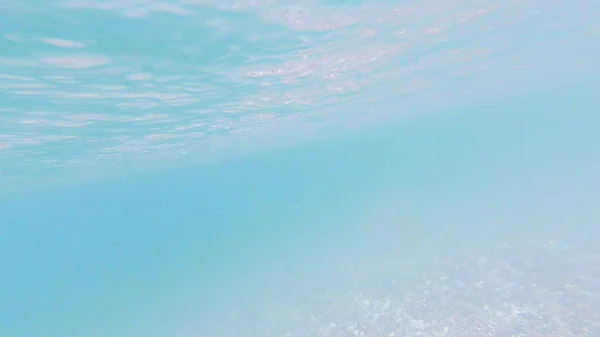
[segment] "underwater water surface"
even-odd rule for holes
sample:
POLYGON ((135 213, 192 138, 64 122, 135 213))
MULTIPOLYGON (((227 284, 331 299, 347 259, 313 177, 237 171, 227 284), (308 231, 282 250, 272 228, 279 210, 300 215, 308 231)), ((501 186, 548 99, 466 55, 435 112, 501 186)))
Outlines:
POLYGON ((195 0, 17 1, 0 1, 0 335, 16 337, 327 336, 596 336, 600 334, 600 245, 600 123, 599 104, 600 6, 592 1, 317 1, 227 1, 195 0))

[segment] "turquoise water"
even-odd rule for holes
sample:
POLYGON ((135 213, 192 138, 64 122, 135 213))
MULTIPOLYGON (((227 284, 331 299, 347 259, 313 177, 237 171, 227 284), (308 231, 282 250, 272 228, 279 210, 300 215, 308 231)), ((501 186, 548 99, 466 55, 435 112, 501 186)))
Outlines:
POLYGON ((600 124, 598 86, 600 43, 600 7, 591 1, 480 1, 420 2, 302 1, 291 5, 282 1, 6 1, 0 3, 0 336, 339 336, 389 335, 461 336, 477 328, 480 335, 504 336, 519 330, 529 336, 548 335, 542 325, 561 335, 593 336, 600 332, 600 270, 596 267, 600 193, 600 124))

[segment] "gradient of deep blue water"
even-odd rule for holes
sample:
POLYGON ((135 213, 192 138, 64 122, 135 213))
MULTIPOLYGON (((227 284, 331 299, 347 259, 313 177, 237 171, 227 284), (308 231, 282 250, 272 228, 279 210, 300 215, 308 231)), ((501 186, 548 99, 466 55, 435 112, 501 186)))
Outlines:
POLYGON ((226 321, 226 309, 290 297, 305 284, 330 279, 364 265, 377 265, 432 245, 444 245, 489 226, 514 227, 514 233, 570 225, 574 231, 590 230, 600 219, 600 125, 597 64, 591 51, 598 51, 597 26, 580 27, 585 21, 560 17, 560 12, 589 8, 585 20, 597 18, 597 5, 517 1, 500 7, 495 17, 465 26, 447 26, 451 37, 406 45, 387 36, 360 44, 350 37, 379 17, 385 24, 377 29, 382 35, 400 29, 422 31, 432 17, 449 20, 474 11, 472 2, 455 2, 456 11, 445 16, 416 5, 410 8, 421 15, 399 26, 381 14, 394 7, 387 3, 338 5, 337 12, 360 22, 335 34, 324 33, 323 23, 339 21, 317 12, 312 1, 288 10, 314 18, 284 23, 272 17, 285 5, 269 3, 236 14, 209 2, 195 9, 185 2, 94 3, 79 1, 48 4, 6 2, 0 15, 0 85, 0 183, 0 335, 13 337, 182 336, 196 330, 199 336, 226 321), (336 73, 341 83, 329 83, 326 76, 307 79, 294 73, 286 81, 253 82, 258 68, 277 67, 285 70, 303 48, 320 54, 319 71, 336 73), (364 56, 370 43, 371 49, 399 53, 369 71, 364 56), (86 49, 85 53, 64 56, 34 44, 42 37, 53 48, 86 49), (483 40, 517 38, 522 30, 532 34, 503 50, 483 40), (192 33, 199 20, 222 30, 210 39, 192 33), (527 49, 528 39, 536 37, 537 48, 557 52, 547 54, 527 49), (181 20, 148 14, 154 10, 183 15, 181 20), (457 80, 444 71, 443 63, 463 76, 457 80), (476 31, 487 26, 499 35, 477 35, 476 31), (77 43, 47 39, 63 34, 77 43), (325 88, 336 85, 355 87, 349 91, 325 88), (498 33, 498 21, 511 32, 498 33), (565 35, 544 36, 544 29, 565 35), (327 95, 342 94, 330 103, 327 95), (509 26, 512 18, 522 27, 509 26))

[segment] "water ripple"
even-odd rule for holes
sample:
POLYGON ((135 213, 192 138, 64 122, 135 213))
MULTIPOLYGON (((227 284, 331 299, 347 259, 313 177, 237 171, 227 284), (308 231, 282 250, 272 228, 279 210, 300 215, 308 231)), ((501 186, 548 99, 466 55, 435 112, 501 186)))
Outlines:
POLYGON ((593 2, 557 0, 485 1, 454 0, 445 2, 333 1, 306 0, 293 4, 278 0, 253 0, 233 1, 191 0, 167 1, 141 0, 116 1, 73 0, 65 1, 27 2, 5 1, 0 5, 3 28, 0 37, 0 97, 3 103, 0 118, 1 183, 42 177, 55 178, 127 162, 157 162, 169 158, 192 158, 196 161, 218 159, 226 150, 253 151, 288 144, 351 129, 391 122, 405 115, 443 109, 490 96, 518 94, 521 89, 541 86, 598 73, 600 7, 593 2))

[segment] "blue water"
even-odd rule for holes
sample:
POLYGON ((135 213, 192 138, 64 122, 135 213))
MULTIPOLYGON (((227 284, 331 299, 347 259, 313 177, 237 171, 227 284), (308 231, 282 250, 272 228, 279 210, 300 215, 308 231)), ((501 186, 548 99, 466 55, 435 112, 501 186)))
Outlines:
MULTIPOLYGON (((594 244, 600 217, 600 126, 599 103, 600 7, 593 2, 541 1, 362 2, 336 1, 304 1, 291 5, 281 1, 6 1, 0 3, 0 335, 13 337, 98 336, 288 336, 323 335, 344 321, 321 311, 339 305, 356 321, 370 320, 374 309, 363 315, 352 308, 363 300, 329 299, 330 294, 367 293, 372 284, 415 272, 423 255, 434 261, 456 255, 479 256, 475 247, 537 242, 546 233, 561 232, 556 238, 575 248, 561 255, 541 255, 544 268, 529 250, 516 250, 497 259, 525 264, 515 282, 531 285, 527 275, 544 275, 537 288, 584 289, 564 301, 563 312, 599 312, 600 280, 593 260, 600 255, 594 244), (398 261, 413 261, 411 267, 397 267, 398 261), (489 232, 505 231, 501 240, 489 232)), ((389 289, 379 285, 372 299, 400 301, 389 289)), ((486 311, 509 300, 484 294, 486 311)), ((458 315, 479 317, 456 302, 448 307, 458 315)), ((591 331, 600 321, 594 314, 577 327, 591 331)), ((431 318, 424 313, 412 319, 442 321, 450 315, 431 318)), ((478 273, 500 271, 501 262, 478 273)), ((435 329, 465 333, 460 326, 435 329)))

